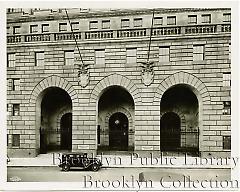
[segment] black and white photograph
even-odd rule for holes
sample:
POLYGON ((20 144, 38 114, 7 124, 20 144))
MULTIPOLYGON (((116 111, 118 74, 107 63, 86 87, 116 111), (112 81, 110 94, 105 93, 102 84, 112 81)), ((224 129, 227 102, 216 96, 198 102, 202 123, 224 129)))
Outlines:
POLYGON ((32 1, 28 3, 21 1, 9 3, 1 1, 1 22, 2 52, 1 80, 4 91, 1 97, 1 159, 2 169, 0 190, 7 191, 63 191, 67 190, 84 191, 158 191, 213 190, 217 191, 240 190, 239 172, 239 107, 239 24, 238 1, 211 2, 208 6, 207 1, 187 4, 174 2, 140 1, 115 1, 64 2, 32 1))

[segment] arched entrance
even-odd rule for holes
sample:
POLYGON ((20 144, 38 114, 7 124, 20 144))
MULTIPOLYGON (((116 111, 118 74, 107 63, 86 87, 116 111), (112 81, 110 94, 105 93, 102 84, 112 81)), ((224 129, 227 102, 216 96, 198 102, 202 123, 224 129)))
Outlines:
POLYGON ((120 151, 133 150, 134 146, 134 118, 133 120, 134 114, 134 102, 132 97, 127 90, 120 86, 110 86, 103 91, 99 99, 98 106, 98 122, 97 126, 98 134, 98 152, 105 151, 120 151))
POLYGON ((174 151, 189 152, 198 153, 199 149, 199 106, 198 99, 193 91, 194 88, 188 85, 184 84, 178 84, 171 87, 163 94, 160 105, 162 117, 160 123, 160 147, 162 151, 174 151))
POLYGON ((45 153, 49 151, 63 149, 71 149, 72 131, 72 117, 71 113, 63 116, 61 120, 60 130, 58 125, 58 118, 60 113, 65 109, 72 109, 72 102, 70 97, 66 91, 60 88, 56 87, 49 87, 42 92, 40 97, 41 101, 39 101, 40 105, 40 112, 41 116, 40 125, 40 153, 45 153))
POLYGON ((180 148, 180 132, 181 132, 180 128, 180 124, 181 124, 179 116, 175 113, 173 112, 169 112, 167 113, 166 113, 162 116, 160 126, 161 126, 160 133, 161 139, 160 137, 160 142, 161 148, 163 151, 172 150, 180 148))
POLYGON ((128 120, 127 116, 122 113, 118 112, 117 112, 110 117, 109 122, 109 146, 111 150, 128 150, 128 120))
POLYGON ((71 150, 72 148, 72 113, 66 113, 66 114, 62 116, 60 124, 61 143, 61 149, 66 150, 71 150))

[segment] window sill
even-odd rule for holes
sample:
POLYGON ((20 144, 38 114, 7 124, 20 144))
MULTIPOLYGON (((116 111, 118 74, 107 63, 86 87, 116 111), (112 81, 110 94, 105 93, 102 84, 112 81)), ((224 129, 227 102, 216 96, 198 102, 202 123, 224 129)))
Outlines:
POLYGON ((221 149, 225 152, 231 152, 231 149, 221 149))
POLYGON ((11 147, 8 148, 16 149, 20 149, 20 146, 13 146, 11 147))

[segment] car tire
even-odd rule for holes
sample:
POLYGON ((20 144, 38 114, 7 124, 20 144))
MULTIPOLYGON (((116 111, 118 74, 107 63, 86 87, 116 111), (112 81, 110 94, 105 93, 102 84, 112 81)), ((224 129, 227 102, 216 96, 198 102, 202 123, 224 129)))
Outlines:
POLYGON ((69 171, 70 167, 68 164, 63 164, 62 167, 62 171, 66 171, 65 172, 69 171))
POLYGON ((92 163, 91 170, 95 172, 99 170, 100 168, 100 166, 98 164, 94 163, 93 165, 92 163))

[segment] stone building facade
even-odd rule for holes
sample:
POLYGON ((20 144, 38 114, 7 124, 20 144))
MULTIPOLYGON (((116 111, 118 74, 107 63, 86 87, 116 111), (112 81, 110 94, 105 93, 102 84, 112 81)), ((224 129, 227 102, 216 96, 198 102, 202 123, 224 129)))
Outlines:
POLYGON ((202 156, 225 156, 230 154, 231 118, 231 103, 230 99, 231 83, 231 10, 223 8, 219 9, 158 9, 153 10, 147 9, 126 10, 118 9, 100 10, 70 9, 66 10, 62 9, 7 9, 7 128, 8 140, 8 153, 10 157, 31 157, 54 150, 86 151, 96 153, 100 151, 132 151, 141 153, 178 152, 195 152, 202 156))

